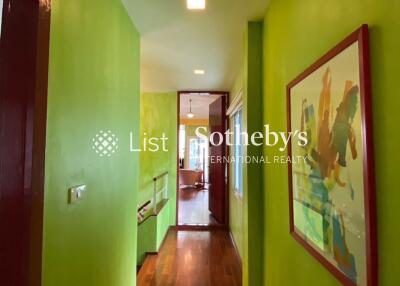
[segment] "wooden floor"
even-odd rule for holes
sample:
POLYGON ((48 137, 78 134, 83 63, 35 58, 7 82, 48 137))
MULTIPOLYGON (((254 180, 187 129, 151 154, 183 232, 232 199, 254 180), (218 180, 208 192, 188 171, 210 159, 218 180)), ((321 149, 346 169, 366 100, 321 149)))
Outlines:
POLYGON ((158 255, 148 256, 145 262, 139 272, 137 282, 137 286, 238 286, 242 285, 241 278, 241 265, 228 232, 223 230, 203 231, 179 231, 171 230, 167 235, 158 255))
POLYGON ((178 221, 178 225, 219 225, 219 223, 210 213, 208 207, 208 190, 205 189, 201 190, 194 188, 185 188, 179 190, 179 198, 178 221))

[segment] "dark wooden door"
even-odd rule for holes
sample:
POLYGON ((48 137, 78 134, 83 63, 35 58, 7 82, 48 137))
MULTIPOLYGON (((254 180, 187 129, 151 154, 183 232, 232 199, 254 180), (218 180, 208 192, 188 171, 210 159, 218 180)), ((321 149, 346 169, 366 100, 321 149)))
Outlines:
MULTIPOLYGON (((222 143, 216 146, 209 144, 210 148, 209 152, 210 156, 209 161, 210 170, 209 177, 209 209, 213 216, 221 223, 225 224, 227 221, 226 213, 227 203, 227 192, 226 187, 227 171, 227 165, 223 159, 226 154, 226 146, 225 137, 223 137, 222 143)), ((222 96, 209 105, 209 116, 210 134, 217 132, 224 134, 227 128, 226 119, 226 96, 222 96)), ((220 137, 216 135, 214 137, 214 143, 219 143, 220 137)))
POLYGON ((43 218, 44 164, 46 120, 47 85, 50 11, 49 7, 43 7, 40 0, 1 0, 3 4, 3 8, 0 44, 0 286, 41 286, 42 222, 43 218))

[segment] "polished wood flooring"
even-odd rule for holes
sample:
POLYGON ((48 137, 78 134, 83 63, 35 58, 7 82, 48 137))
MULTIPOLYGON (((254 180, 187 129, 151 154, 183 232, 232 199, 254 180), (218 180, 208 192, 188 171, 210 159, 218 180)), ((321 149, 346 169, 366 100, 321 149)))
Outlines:
POLYGON ((137 283, 138 286, 238 286, 242 285, 242 281, 241 264, 236 252, 228 231, 223 230, 203 231, 182 231, 170 230, 167 235, 158 255, 148 256, 138 274, 137 283))
POLYGON ((213 217, 209 211, 208 206, 208 190, 204 189, 188 188, 183 188, 179 190, 178 222, 179 225, 219 225, 220 223, 213 217))

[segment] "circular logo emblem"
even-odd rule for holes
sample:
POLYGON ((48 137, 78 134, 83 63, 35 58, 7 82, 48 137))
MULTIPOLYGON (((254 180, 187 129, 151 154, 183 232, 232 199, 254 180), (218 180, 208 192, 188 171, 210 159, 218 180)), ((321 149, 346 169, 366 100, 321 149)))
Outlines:
POLYGON ((110 131, 105 131, 101 130, 92 140, 93 141, 93 145, 92 147, 95 152, 101 157, 109 157, 113 154, 118 150, 118 139, 115 134, 114 134, 110 131))

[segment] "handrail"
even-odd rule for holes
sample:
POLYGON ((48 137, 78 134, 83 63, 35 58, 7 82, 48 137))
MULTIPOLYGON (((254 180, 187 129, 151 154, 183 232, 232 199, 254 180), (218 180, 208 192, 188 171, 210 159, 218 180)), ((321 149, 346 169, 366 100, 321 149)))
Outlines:
POLYGON ((168 171, 167 171, 153 178, 154 184, 153 202, 153 211, 155 215, 157 212, 157 194, 165 191, 164 198, 168 198, 168 171), (162 190, 159 192, 157 192, 157 180, 165 176, 166 176, 167 176, 165 181, 166 181, 165 185, 166 183, 165 190, 163 187, 162 190))
POLYGON ((158 208, 157 206, 158 213, 154 213, 144 216, 140 219, 138 223, 139 225, 143 223, 148 219, 153 216, 157 216, 158 214, 165 205, 167 204, 168 200, 169 199, 164 199, 158 203, 158 208))
POLYGON ((153 181, 156 181, 161 178, 165 176, 166 175, 168 175, 168 171, 165 172, 153 178, 153 181))
POLYGON ((149 200, 138 208, 138 215, 139 223, 141 223, 145 215, 144 212, 148 211, 144 207, 146 207, 151 204, 152 205, 152 209, 153 215, 157 215, 158 211, 158 204, 159 198, 162 198, 162 200, 168 200, 168 176, 169 172, 167 171, 153 178, 153 182, 154 186, 153 190, 152 199, 149 200), (163 184, 162 188, 158 191, 157 184, 158 180, 162 178, 165 177, 165 180, 163 180, 163 184), (158 195, 162 193, 164 194, 160 195, 158 195))
POLYGON ((139 207, 137 211, 139 212, 151 203, 151 200, 148 200, 148 201, 139 207))

